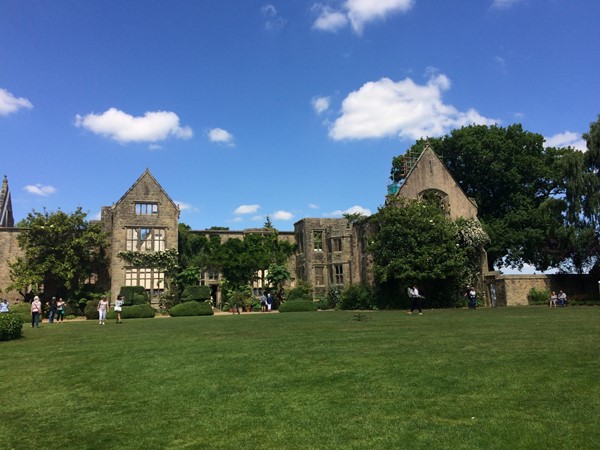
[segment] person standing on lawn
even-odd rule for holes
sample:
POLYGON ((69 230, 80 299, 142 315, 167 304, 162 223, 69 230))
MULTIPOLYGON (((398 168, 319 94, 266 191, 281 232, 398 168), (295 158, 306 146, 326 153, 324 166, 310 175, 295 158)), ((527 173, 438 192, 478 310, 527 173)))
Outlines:
POLYGON ((115 302, 114 310, 116 314, 116 323, 120 324, 121 322, 122 324, 121 316, 122 308, 124 301, 122 296, 118 296, 115 302))
POLYGON ((98 304, 98 308, 97 309, 99 313, 99 324, 104 325, 105 325, 106 315, 109 308, 109 303, 106 298, 107 297, 102 297, 99 302, 98 304))
POLYGON ((57 306, 56 297, 52 297, 49 303, 49 313, 48 322, 50 323, 54 323, 55 318, 57 309, 57 306))
POLYGON ((63 320, 65 315, 65 308, 66 304, 62 298, 59 298, 59 299, 56 304, 57 308, 57 315, 56 319, 57 323, 62 323, 63 320))
POLYGON ((38 328, 42 312, 42 305, 40 300, 38 296, 35 296, 33 302, 32 300, 31 306, 32 328, 34 327, 38 328))

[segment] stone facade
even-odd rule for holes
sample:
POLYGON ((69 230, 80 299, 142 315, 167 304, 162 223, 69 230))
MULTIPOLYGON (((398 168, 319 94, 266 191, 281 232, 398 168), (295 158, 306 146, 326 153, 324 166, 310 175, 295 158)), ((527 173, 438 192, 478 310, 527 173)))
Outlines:
POLYGON ((421 200, 426 194, 433 194, 439 197, 450 218, 454 220, 460 218, 472 219, 477 217, 477 205, 473 199, 468 198, 430 146, 427 145, 408 174, 395 195, 403 198, 421 200))
POLYGON ((5 288, 11 284, 10 273, 8 265, 8 262, 14 261, 18 257, 23 256, 23 253, 18 243, 18 237, 20 230, 16 228, 12 228, 0 227, 0 297, 14 300, 18 294, 14 292, 7 293, 5 288))
POLYGON ((295 223, 294 228, 295 239, 298 246, 298 254, 296 258, 296 272, 299 279, 309 282, 314 288, 316 294, 324 294, 332 286, 346 286, 360 281, 360 268, 358 267, 356 243, 356 233, 351 223, 345 218, 337 219, 327 218, 306 218, 295 223))
POLYGON ((486 275, 485 283, 492 299, 492 306, 528 306, 527 295, 532 288, 539 290, 553 291, 558 292, 562 289, 570 299, 586 300, 600 298, 598 281, 597 277, 590 275, 556 274, 544 275, 504 275, 496 273, 486 275))
POLYGON ((179 209, 147 169, 122 197, 112 206, 102 208, 101 220, 106 230, 110 232, 109 265, 109 282, 112 300, 117 297, 121 286, 143 286, 149 291, 154 303, 158 303, 157 297, 164 289, 164 274, 156 269, 146 268, 136 268, 128 266, 117 254, 122 251, 143 251, 152 252, 178 248, 178 229, 179 209))

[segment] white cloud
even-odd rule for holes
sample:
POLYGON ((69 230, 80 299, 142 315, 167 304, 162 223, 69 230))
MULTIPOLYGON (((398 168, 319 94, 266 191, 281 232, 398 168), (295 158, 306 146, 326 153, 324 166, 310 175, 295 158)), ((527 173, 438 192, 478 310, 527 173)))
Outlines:
POLYGON ((249 214, 254 214, 257 212, 260 207, 260 205, 256 204, 253 204, 249 205, 241 205, 237 208, 234 210, 234 214, 238 215, 249 214))
POLYGON ((312 99, 311 103, 313 107, 313 108, 317 114, 320 114, 328 110, 330 106, 330 97, 316 97, 312 99))
POLYGON ((24 98, 20 98, 16 97, 5 89, 0 88, 0 116, 6 116, 19 110, 20 109, 25 108, 29 109, 34 108, 32 104, 28 99, 24 98))
POLYGON ((281 29, 286 25, 286 20, 280 16, 275 7, 271 4, 267 4, 262 7, 261 10, 262 15, 267 19, 265 23, 265 28, 270 31, 276 31, 281 29))
POLYGON ((329 213, 325 213, 324 216, 336 217, 340 217, 346 214, 359 214, 365 216, 370 216, 372 213, 369 209, 356 205, 344 210, 339 210, 333 211, 329 213))
POLYGON ((90 217, 90 220, 101 220, 101 211, 98 211, 90 217))
POLYGON ((274 213, 273 212, 272 218, 275 220, 291 220, 294 216, 291 212, 280 210, 279 210, 274 213))
POLYGON ((56 192, 58 190, 54 187, 49 185, 35 184, 37 185, 26 185, 24 188, 26 191, 32 194, 42 196, 48 196, 56 192))
POLYGON ((75 120, 75 125, 122 143, 133 142, 152 142, 163 141, 171 135, 181 139, 190 139, 194 134, 190 127, 181 127, 179 123, 179 117, 173 112, 162 111, 146 112, 143 116, 135 117, 115 108, 111 108, 98 116, 92 113, 85 116, 76 115, 75 120))
POLYGON ((181 201, 174 200, 174 203, 179 207, 180 211, 197 211, 197 208, 190 204, 185 202, 181 201))
POLYGON ((311 209, 319 209, 319 206, 315 204, 311 203, 307 206, 311 209))
POLYGON ((348 25, 349 19, 345 13, 333 10, 329 7, 319 4, 313 5, 313 11, 318 11, 319 15, 313 24, 313 28, 323 31, 335 32, 343 28, 348 25))
POLYGON ((544 138, 546 147, 554 147, 558 148, 569 147, 573 147, 582 151, 586 151, 587 149, 586 142, 580 134, 574 132, 566 131, 565 132, 556 134, 552 136, 544 138))
POLYGON ((318 16, 313 24, 313 28, 325 31, 330 31, 334 32, 350 24, 355 32, 360 34, 367 23, 377 20, 383 20, 391 14, 405 12, 411 9, 414 4, 414 0, 345 0, 341 6, 340 10, 336 10, 328 6, 321 3, 317 3, 313 5, 312 10, 317 12, 318 16))
POLYGON ((472 124, 485 124, 490 125, 498 122, 498 120, 485 118, 472 108, 463 113, 450 105, 443 104, 442 93, 450 88, 450 80, 443 74, 436 74, 424 85, 419 85, 409 78, 396 82, 388 78, 366 83, 356 91, 349 93, 342 103, 341 116, 335 120, 329 130, 329 136, 334 140, 380 138, 395 136, 411 140, 420 138, 441 136, 453 129, 472 124))
POLYGON ((492 5, 491 7, 497 9, 507 9, 518 3, 522 2, 524 0, 493 0, 492 5))
POLYGON ((214 128, 209 130, 207 134, 208 137, 211 142, 223 144, 230 146, 234 146, 234 139, 233 135, 226 130, 219 128, 214 128))

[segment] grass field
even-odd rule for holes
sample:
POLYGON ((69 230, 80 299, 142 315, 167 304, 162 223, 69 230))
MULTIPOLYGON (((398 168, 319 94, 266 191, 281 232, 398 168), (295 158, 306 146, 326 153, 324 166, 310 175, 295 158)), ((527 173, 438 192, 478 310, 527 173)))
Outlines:
POLYGON ((0 343, 0 449, 60 448, 65 449, 199 449, 334 449, 493 448, 570 449, 600 448, 600 307, 545 308, 531 307, 469 310, 435 310, 411 316, 399 311, 363 313, 367 320, 356 321, 354 312, 326 312, 132 320, 100 326, 94 321, 54 324, 35 329, 24 326, 24 339, 0 343))

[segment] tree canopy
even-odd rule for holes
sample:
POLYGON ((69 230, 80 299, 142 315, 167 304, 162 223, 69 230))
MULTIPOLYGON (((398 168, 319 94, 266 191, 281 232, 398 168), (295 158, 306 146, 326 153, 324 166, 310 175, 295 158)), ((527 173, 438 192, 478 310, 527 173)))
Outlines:
POLYGON ((222 243, 219 235, 207 237, 201 234, 191 232, 190 227, 184 224, 179 224, 179 253, 182 272, 188 276, 190 282, 197 281, 199 271, 208 269, 219 270, 230 284, 236 288, 248 284, 254 280, 259 270, 265 270, 272 265, 282 265, 286 263, 287 259, 295 251, 295 244, 280 240, 276 229, 272 228, 259 230, 255 233, 247 233, 243 239, 230 238, 222 243))
POLYGON ((7 289, 18 290, 24 295, 30 287, 34 290, 43 285, 45 294, 68 298, 79 290, 84 282, 94 274, 100 274, 106 267, 106 250, 108 233, 103 230, 101 224, 86 222, 86 213, 79 207, 74 213, 68 214, 60 210, 54 213, 33 211, 20 223, 24 228, 18 236, 18 241, 24 255, 9 263, 12 284, 7 289))

